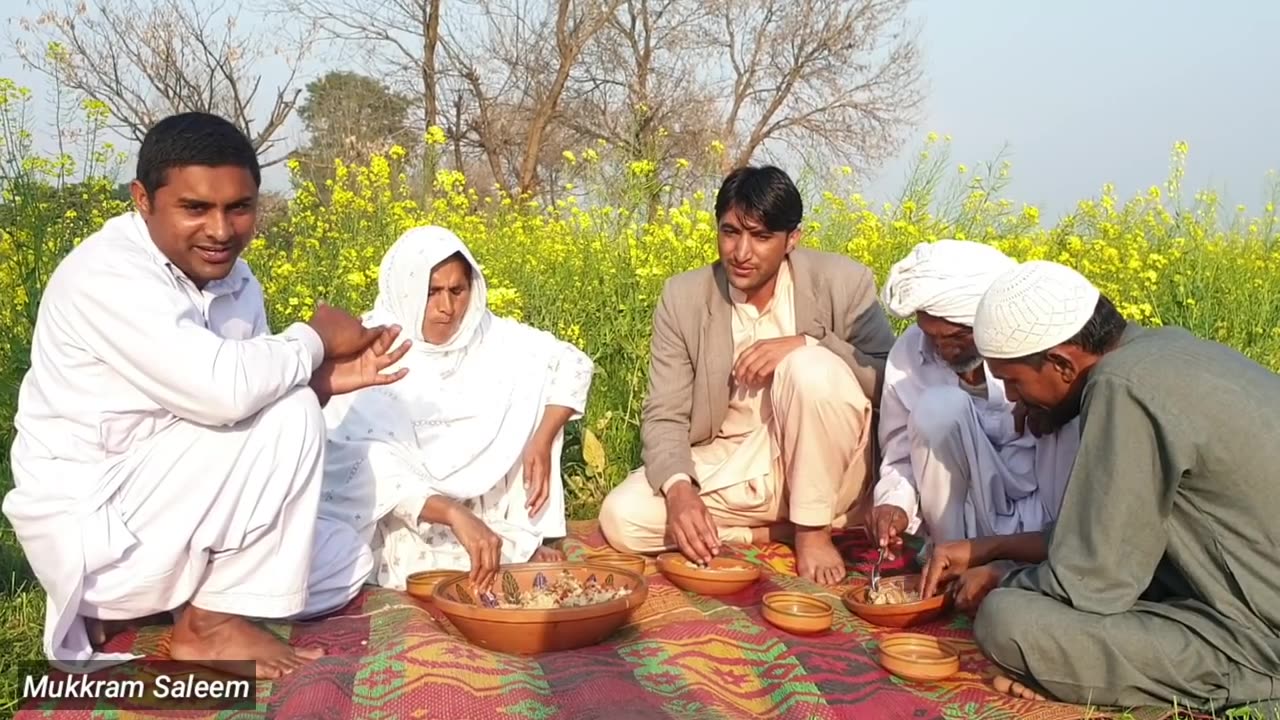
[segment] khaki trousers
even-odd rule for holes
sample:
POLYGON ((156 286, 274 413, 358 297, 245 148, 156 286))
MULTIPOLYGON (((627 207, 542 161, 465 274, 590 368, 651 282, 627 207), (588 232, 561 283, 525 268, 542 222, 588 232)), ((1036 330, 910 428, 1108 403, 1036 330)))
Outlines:
MULTIPOLYGON (((751 543, 753 528, 788 523, 804 526, 840 528, 860 524, 861 506, 855 507, 868 485, 872 467, 872 405, 848 366, 826 348, 808 346, 792 352, 776 368, 770 389, 773 416, 767 430, 774 450, 773 471, 760 478, 746 479, 700 493, 724 543, 751 543)), ((666 509, 664 497, 654 492, 642 467, 635 470, 605 498, 599 517, 603 534, 614 548, 639 553, 654 553, 675 549, 675 540, 666 534, 666 509)))

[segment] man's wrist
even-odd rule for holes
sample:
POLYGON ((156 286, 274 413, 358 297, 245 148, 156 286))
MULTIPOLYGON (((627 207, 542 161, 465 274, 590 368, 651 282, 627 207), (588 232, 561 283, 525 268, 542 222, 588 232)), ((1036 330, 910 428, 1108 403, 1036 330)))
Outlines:
POLYGON ((665 496, 670 495, 680 484, 686 484, 693 488, 697 488, 692 478, 684 474, 677 474, 668 479, 660 488, 660 492, 665 496))
POLYGON ((994 562, 1006 559, 1002 536, 992 536, 969 540, 972 544, 971 566, 988 565, 994 562))

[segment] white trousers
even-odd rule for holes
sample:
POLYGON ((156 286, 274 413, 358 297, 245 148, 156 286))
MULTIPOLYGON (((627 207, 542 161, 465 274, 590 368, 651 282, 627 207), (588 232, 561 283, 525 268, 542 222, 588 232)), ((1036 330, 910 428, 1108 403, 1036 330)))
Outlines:
POLYGON ((326 429, 316 397, 309 388, 299 388, 235 427, 213 428, 182 421, 168 427, 136 449, 118 471, 128 474, 109 504, 139 543, 124 558, 87 576, 80 614, 103 619, 129 619, 172 610, 189 603, 202 609, 254 618, 289 619, 322 614, 340 608, 352 599, 373 568, 372 556, 352 528, 340 522, 317 519, 326 429))
POLYGON ((1041 531, 1056 518, 1079 444, 1078 421, 1074 420, 1052 435, 1036 439, 1028 431, 1019 438, 990 438, 984 431, 971 396, 956 387, 936 387, 924 392, 910 414, 908 425, 911 441, 911 464, 920 500, 920 513, 932 543, 979 537, 1041 531))

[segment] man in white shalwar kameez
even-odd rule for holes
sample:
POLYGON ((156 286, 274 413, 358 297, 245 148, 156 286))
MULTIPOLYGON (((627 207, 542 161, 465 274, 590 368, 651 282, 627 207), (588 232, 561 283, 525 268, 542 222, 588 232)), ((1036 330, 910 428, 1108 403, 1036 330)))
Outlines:
POLYGON ((372 566, 352 531, 337 522, 317 522, 324 437, 320 398, 401 377, 379 372, 404 352, 384 354, 396 329, 367 329, 352 316, 322 305, 310 321, 270 334, 260 285, 239 255, 253 235, 260 173, 254 150, 244 135, 221 117, 189 112, 162 120, 149 131, 140 149, 132 191, 137 210, 111 219, 59 262, 42 296, 32 344, 31 367, 20 386, 11 459, 15 485, 2 506, 47 597, 43 646, 52 665, 71 672, 91 671, 134 656, 98 651, 108 625, 174 612, 171 659, 199 663, 223 660, 253 661, 257 677, 279 677, 322 653, 285 644, 249 619, 298 617, 331 611, 351 599, 350 580, 372 566))
MULTIPOLYGON (((894 316, 916 320, 896 342, 889 355, 878 430, 882 451, 880 476, 874 490, 870 528, 881 546, 893 548, 904 532, 926 531, 930 543, 1039 531, 1056 518, 1079 443, 1077 420, 1057 429, 1041 428, 1038 416, 1027 422, 1024 409, 989 371, 975 348, 971 329, 978 303, 990 283, 1017 263, 992 246, 974 242, 941 240, 919 245, 892 267, 883 290, 883 302, 894 316)), ((974 596, 960 585, 958 598, 962 606, 974 596)), ((966 582, 993 584, 996 577, 966 578, 966 582)))
POLYGON ((564 425, 584 413, 594 368, 588 355, 549 333, 491 313, 487 306, 487 287, 481 268, 463 242, 449 230, 433 226, 410 229, 387 250, 380 267, 378 297, 365 322, 400 326, 413 345, 398 365, 409 373, 394 385, 367 389, 336 399, 324 409, 329 431, 321 516, 350 524, 376 556, 371 582, 401 590, 412 573, 438 569, 468 571, 478 587, 489 587, 500 564, 564 558, 544 543, 566 535, 565 508, 560 466, 564 425))

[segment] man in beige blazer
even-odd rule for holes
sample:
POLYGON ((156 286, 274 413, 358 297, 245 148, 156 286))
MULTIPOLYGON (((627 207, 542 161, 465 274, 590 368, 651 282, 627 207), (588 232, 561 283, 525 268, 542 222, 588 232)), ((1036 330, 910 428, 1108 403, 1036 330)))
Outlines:
POLYGON ((612 546, 645 554, 677 548, 691 560, 708 563, 724 543, 747 543, 794 537, 799 575, 830 585, 845 577, 845 564, 831 540, 831 528, 860 522, 863 509, 855 506, 869 486, 873 466, 873 409, 878 405, 886 358, 896 338, 878 301, 875 279, 870 269, 842 255, 797 248, 804 205, 792 179, 775 167, 737 169, 724 180, 716 201, 720 262, 669 278, 654 314, 648 389, 642 417, 643 465, 608 495, 601 509, 601 528, 612 546))

